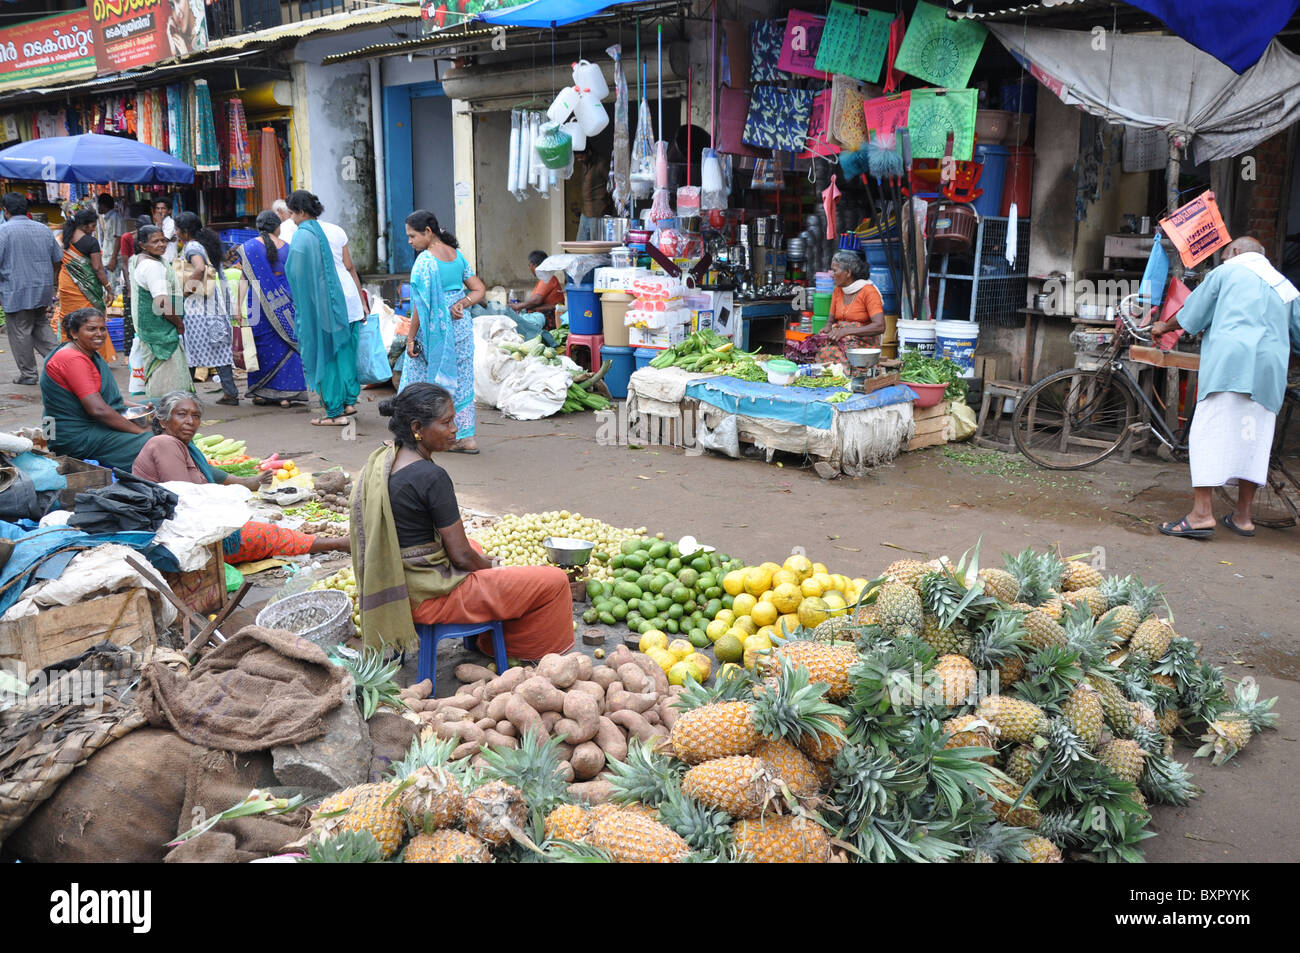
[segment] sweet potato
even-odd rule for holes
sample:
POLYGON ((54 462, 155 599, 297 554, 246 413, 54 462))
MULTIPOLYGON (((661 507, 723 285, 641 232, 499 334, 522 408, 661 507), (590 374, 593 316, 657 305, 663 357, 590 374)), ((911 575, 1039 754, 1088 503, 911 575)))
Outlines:
POLYGON ((626 645, 620 644, 606 657, 605 664, 615 670, 621 665, 631 660, 636 653, 632 652, 626 645))
POLYGON ((573 767, 577 779, 581 781, 589 780, 596 777, 605 768, 605 755, 601 748, 593 742, 588 741, 577 746, 570 759, 570 763, 573 767))
POLYGON ((562 712, 549 711, 540 713, 542 725, 548 736, 555 733, 554 728, 555 724, 562 719, 562 712))
POLYGON ((652 725, 657 725, 661 724, 656 705, 651 707, 642 712, 642 716, 652 725))
POLYGON ((473 683, 481 681, 484 685, 496 679, 497 674, 486 667, 470 663, 463 663, 456 666, 454 673, 457 680, 463 683, 473 683))
POLYGON ((658 726, 652 726, 638 713, 631 710, 625 709, 609 713, 607 717, 612 723, 627 730, 633 736, 644 742, 650 741, 654 736, 654 729, 658 726))
POLYGON ((419 712, 418 717, 422 723, 429 724, 433 723, 435 717, 435 713, 430 711, 419 712))
POLYGON ((608 780, 601 779, 577 783, 571 783, 568 788, 570 794, 577 799, 592 805, 607 803, 612 800, 614 789, 612 784, 608 780))
POLYGON ((595 681, 587 680, 579 680, 569 689, 570 694, 575 692, 589 695, 595 699, 599 707, 603 708, 605 693, 605 688, 595 681))
POLYGON ((557 772, 558 776, 567 783, 573 782, 575 775, 573 767, 568 761, 562 761, 557 772))
POLYGON ((598 726, 596 734, 593 740, 598 744, 609 760, 624 760, 627 755, 627 742, 622 730, 607 717, 602 716, 598 720, 598 726))
POLYGON ((519 731, 512 723, 507 720, 502 720, 497 722, 494 730, 498 733, 510 737, 519 737, 519 731))
POLYGON ((444 721, 437 729, 438 737, 448 741, 454 739, 463 743, 470 742, 477 744, 481 743, 483 739, 483 730, 477 727, 473 722, 465 721, 448 722, 444 721))
POLYGON ((538 712, 552 711, 561 712, 563 707, 564 694, 552 685, 550 681, 540 676, 534 676, 527 679, 515 689, 515 694, 523 699, 538 712))
POLYGON ((570 692, 565 695, 563 709, 565 719, 577 722, 580 727, 580 733, 569 736, 572 744, 590 740, 595 736, 601 712, 597 700, 591 696, 581 692, 570 692))
POLYGON ((484 731, 484 743, 490 745, 514 749, 518 747, 518 740, 514 737, 505 735, 491 729, 484 731))
POLYGON ((618 675, 626 690, 632 692, 646 692, 654 687, 653 680, 634 664, 629 662, 618 667, 618 675))
POLYGON ((495 730, 496 720, 486 717, 474 721, 475 726, 484 731, 495 730))
POLYGON ((643 713, 656 705, 659 696, 652 692, 636 693, 612 688, 606 694, 606 712, 610 713, 625 710, 631 710, 639 713, 643 713))
POLYGON ((533 673, 531 667, 520 666, 509 670, 495 678, 485 686, 484 694, 488 702, 500 695, 510 693, 533 673))
POLYGON ((446 723, 451 723, 464 721, 468 716, 468 711, 455 706, 444 706, 437 709, 441 722, 446 723))
POLYGON ((567 655, 549 654, 539 662, 537 669, 537 677, 543 678, 550 682, 555 688, 565 690, 578 680, 579 668, 578 655, 574 654, 567 655))
POLYGON ((619 679, 615 669, 607 665, 594 667, 591 679, 591 681, 599 685, 604 689, 608 689, 609 685, 619 679))
POLYGON ((495 719, 499 721, 506 719, 506 710, 510 696, 511 695, 499 695, 493 698, 488 702, 487 709, 487 716, 495 719))
POLYGON ((660 718, 660 723, 671 731, 672 728, 680 714, 680 710, 673 704, 673 700, 670 696, 669 698, 661 698, 658 707, 658 711, 660 718))
POLYGON ((464 742, 455 748, 450 756, 452 760, 457 760, 468 757, 474 756, 479 752, 480 742, 464 742))
POLYGON ((648 676, 653 680, 656 691, 660 694, 666 693, 670 686, 665 672, 654 660, 642 653, 631 653, 630 661, 636 665, 648 676))
POLYGON ((422 699, 428 699, 434 693, 434 685, 432 679, 425 679, 411 686, 409 690, 422 699))
POLYGON ((508 698, 506 713, 506 719, 515 726, 522 738, 530 730, 540 733, 544 732, 540 714, 534 709, 521 697, 511 694, 508 698))
POLYGON ((591 679, 594 664, 590 656, 576 652, 573 657, 577 659, 577 667, 578 673, 576 678, 580 681, 586 681, 591 679))
POLYGON ((556 747, 557 755, 562 763, 567 763, 571 757, 575 746, 565 743, 561 743, 556 747))

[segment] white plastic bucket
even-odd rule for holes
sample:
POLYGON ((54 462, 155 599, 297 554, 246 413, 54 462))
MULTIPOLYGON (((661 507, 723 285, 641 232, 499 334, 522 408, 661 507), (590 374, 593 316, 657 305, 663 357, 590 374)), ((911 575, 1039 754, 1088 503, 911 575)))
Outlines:
POLYGON ((595 96, 597 100, 603 100, 610 90, 599 66, 584 59, 572 64, 572 74, 575 86, 580 91, 595 96))
POLYGON ((974 378, 974 360, 977 347, 980 327, 978 322, 965 320, 942 320, 934 322, 935 332, 935 356, 948 358, 962 367, 964 378, 974 378))
POLYGON ((575 120, 561 124, 561 130, 569 134, 572 140, 572 147, 574 152, 580 152, 586 148, 587 142, 587 137, 579 123, 575 120))
POLYGON ((900 353, 904 350, 910 348, 918 350, 924 357, 934 357, 936 342, 936 321, 901 319, 897 321, 898 345, 900 353))
POLYGON ((566 87, 560 90, 546 113, 551 122, 564 123, 573 114, 579 103, 579 96, 577 90, 572 87, 566 87))
POLYGON ((578 122, 586 136, 591 137, 599 135, 609 123, 609 117, 608 112, 599 99, 592 94, 583 93, 579 95, 575 111, 578 122))

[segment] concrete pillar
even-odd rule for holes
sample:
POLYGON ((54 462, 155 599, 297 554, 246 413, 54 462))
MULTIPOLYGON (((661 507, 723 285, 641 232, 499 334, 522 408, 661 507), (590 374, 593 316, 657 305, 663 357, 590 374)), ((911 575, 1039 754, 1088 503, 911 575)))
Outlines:
POLYGON ((452 100, 452 124, 454 159, 455 232, 466 260, 478 271, 478 255, 475 174, 475 118, 469 111, 468 104, 459 100, 452 100))

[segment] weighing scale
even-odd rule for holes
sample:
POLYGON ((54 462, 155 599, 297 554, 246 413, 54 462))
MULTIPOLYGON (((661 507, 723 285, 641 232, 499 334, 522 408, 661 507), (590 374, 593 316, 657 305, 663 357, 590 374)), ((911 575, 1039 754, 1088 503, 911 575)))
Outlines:
POLYGON ((881 360, 881 350, 877 348, 849 348, 846 353, 849 364, 850 378, 850 388, 854 393, 867 394, 899 382, 899 375, 896 369, 901 363, 895 360, 881 360))

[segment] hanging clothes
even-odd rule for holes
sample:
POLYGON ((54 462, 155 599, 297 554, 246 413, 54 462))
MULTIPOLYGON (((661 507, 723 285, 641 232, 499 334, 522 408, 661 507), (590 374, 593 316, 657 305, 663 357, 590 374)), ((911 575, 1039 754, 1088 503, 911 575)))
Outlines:
POLYGON ((228 179, 231 189, 248 190, 255 187, 252 158, 249 148, 249 141, 242 100, 233 98, 228 104, 228 132, 230 160, 228 164, 228 179))
POLYGON ((201 79, 192 84, 195 102, 194 123, 196 127, 195 144, 195 170, 201 172, 220 171, 216 131, 213 114, 213 107, 208 82, 201 79))
POLYGON ((275 130, 268 126, 261 129, 260 198, 264 204, 260 207, 268 208, 277 199, 287 198, 283 163, 275 130))

